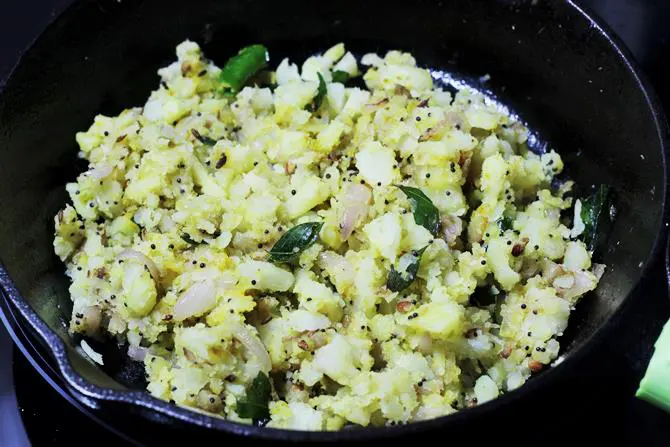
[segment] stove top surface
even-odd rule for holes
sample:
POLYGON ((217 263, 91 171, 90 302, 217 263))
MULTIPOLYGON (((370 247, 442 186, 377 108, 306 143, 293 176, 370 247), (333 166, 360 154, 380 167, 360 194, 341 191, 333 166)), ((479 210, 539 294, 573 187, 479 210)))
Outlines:
MULTIPOLYGON (((646 279, 640 297, 632 302, 629 318, 622 322, 618 330, 568 375, 536 395, 525 405, 542 409, 538 414, 524 413, 524 420, 517 414, 501 414, 496 426, 484 431, 495 431, 497 426, 508 427, 515 438, 525 439, 522 445, 531 444, 535 441, 570 442, 580 445, 595 441, 600 445, 628 445, 667 446, 670 442, 670 416, 632 397, 651 355, 651 347, 663 324, 670 316, 670 308, 663 260, 659 256, 646 279)), ((43 446, 73 444, 78 445, 86 440, 104 439, 106 445, 147 445, 193 441, 194 437, 189 433, 143 423, 136 427, 131 417, 118 424, 116 435, 104 427, 105 415, 83 408, 66 393, 60 393, 42 377, 16 347, 12 347, 4 329, 0 324, 0 446, 43 446)), ((666 23, 670 15, 670 3, 666 0, 584 0, 580 3, 593 8, 616 32, 630 48, 664 103, 666 111, 670 111, 670 29, 666 23)), ((11 35, 5 32, 0 47, 0 85, 24 48, 56 14, 73 0, 54 0, 47 2, 28 0, 16 1, 0 6, 0 30, 11 30, 11 35), (10 25, 24 18, 31 27, 19 30, 10 25)), ((226 440, 226 435, 216 434, 216 440, 226 440)), ((498 438, 505 438, 504 433, 497 432, 498 438)))

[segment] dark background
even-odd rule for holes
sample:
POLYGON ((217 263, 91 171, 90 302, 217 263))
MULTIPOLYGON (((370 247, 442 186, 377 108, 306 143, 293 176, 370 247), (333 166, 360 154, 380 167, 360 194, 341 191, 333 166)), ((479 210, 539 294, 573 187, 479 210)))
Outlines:
MULTIPOLYGON (((539 414, 531 420, 521 419, 515 414, 500 414, 501 418, 509 419, 510 433, 500 433, 501 439, 509 436, 521 445, 561 442, 610 446, 621 445, 670 446, 670 416, 635 399, 633 395, 650 357, 653 343, 665 321, 670 317, 670 302, 668 298, 663 259, 659 257, 645 279, 641 295, 631 302, 630 317, 619 323, 616 331, 575 368, 573 373, 534 398, 539 414), (541 414, 548 405, 552 407, 544 421, 541 414), (537 422, 545 422, 538 428, 537 422)), ((584 0, 579 3, 596 10, 627 44, 664 103, 666 110, 670 110, 670 0, 584 0)), ((81 445, 90 440, 108 445, 124 445, 123 441, 86 420, 79 412, 49 387, 20 355, 15 351, 14 366, 15 387, 22 418, 30 439, 35 446, 52 445, 81 445)), ((39 33, 71 0, 1 0, 0 5, 0 87, 25 48, 39 33)), ((145 427, 133 434, 140 439, 159 439, 145 427)), ((477 432, 467 443, 477 445, 477 432)), ((235 445, 235 441, 227 442, 222 434, 222 443, 235 445)), ((163 438, 159 444, 172 445, 163 438)))

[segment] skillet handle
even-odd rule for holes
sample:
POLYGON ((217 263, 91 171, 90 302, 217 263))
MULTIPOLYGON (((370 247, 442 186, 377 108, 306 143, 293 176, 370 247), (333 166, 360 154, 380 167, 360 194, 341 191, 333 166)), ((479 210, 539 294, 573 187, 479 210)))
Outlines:
POLYGON ((636 393, 636 397, 640 398, 666 411, 670 412, 670 321, 668 321, 655 345, 655 351, 652 357, 645 375, 640 384, 639 388, 636 393))

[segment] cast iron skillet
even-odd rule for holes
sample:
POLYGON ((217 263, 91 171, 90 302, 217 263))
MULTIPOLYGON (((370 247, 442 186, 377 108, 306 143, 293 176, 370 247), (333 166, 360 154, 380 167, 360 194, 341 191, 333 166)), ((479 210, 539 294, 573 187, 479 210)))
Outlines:
POLYGON ((386 1, 288 1, 154 0, 134 1, 100 0, 77 3, 56 20, 30 48, 14 71, 0 98, 0 200, 4 208, 0 220, 0 285, 28 328, 49 348, 66 383, 81 401, 91 407, 116 407, 156 420, 280 440, 349 440, 398 435, 451 426, 495 412, 554 380, 612 326, 612 318, 628 299, 645 299, 634 292, 664 233, 663 219, 666 196, 666 124, 655 97, 636 71, 627 51, 595 20, 569 0, 487 1, 464 0, 438 1, 416 0, 398 7, 386 1), (113 351, 106 353, 108 365, 103 371, 82 358, 73 348, 77 343, 68 336, 63 322, 69 319, 70 304, 63 268, 52 252, 53 217, 66 200, 64 186, 84 168, 76 158, 75 132, 87 128, 97 113, 117 114, 124 108, 141 104, 158 82, 156 70, 174 59, 174 46, 187 37, 200 43, 209 57, 221 63, 243 46, 257 42, 268 45, 274 65, 285 55, 299 60, 341 40, 358 53, 396 48, 411 51, 422 65, 443 69, 463 79, 474 79, 487 73, 492 77, 485 87, 527 121, 533 130, 565 157, 568 174, 584 187, 606 182, 616 189, 618 214, 606 249, 599 256, 609 267, 597 291, 581 302, 561 343, 567 359, 519 389, 489 403, 444 418, 392 428, 347 430, 335 433, 303 433, 241 425, 180 408, 153 398, 138 388, 137 369, 115 360, 113 351))

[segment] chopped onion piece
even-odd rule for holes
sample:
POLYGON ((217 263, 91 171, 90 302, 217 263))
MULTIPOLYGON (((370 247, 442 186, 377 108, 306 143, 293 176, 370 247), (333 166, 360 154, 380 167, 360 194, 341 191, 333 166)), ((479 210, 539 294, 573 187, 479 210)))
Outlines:
POLYGON ((161 278, 160 273, 157 267, 153 261, 141 252, 134 250, 130 249, 126 249, 121 252, 118 257, 121 259, 133 259, 138 261, 144 264, 149 270, 151 275, 156 283, 159 283, 161 278))
POLYGON ((143 362, 148 352, 148 348, 137 346, 130 345, 128 348, 128 355, 132 360, 140 362, 143 362))
POLYGON ((556 287, 557 295, 565 299, 569 300, 580 297, 589 291, 594 290, 597 284, 597 279, 590 273, 579 271, 573 271, 574 278, 574 282, 572 286, 568 288, 556 287))
POLYGON ((231 327, 233 335, 244 347, 250 355, 256 359, 262 371, 267 373, 271 370, 272 366, 271 360, 265 347, 258 337, 258 336, 251 332, 247 326, 242 323, 234 322, 231 327))
POLYGON ((575 281, 574 276, 568 273, 558 277, 554 279, 553 283, 552 283, 555 288, 561 288, 566 289, 570 288, 575 285, 575 281))
POLYGON ((104 365, 103 358, 101 354, 93 350, 90 346, 85 340, 81 340, 80 345, 85 354, 93 361, 98 364, 100 365, 104 365))
POLYGON ((554 279, 563 274, 566 273, 566 269, 561 265, 554 262, 548 259, 545 259, 542 264, 542 275, 547 282, 553 282, 554 279))
POLYGON ((592 271, 594 275, 599 281, 601 277, 602 277, 606 269, 606 265, 604 264, 600 264, 595 263, 593 266, 592 271))
POLYGON ((340 223, 340 232, 342 237, 346 239, 350 236, 354 229, 356 224, 360 218, 367 215, 372 195, 368 188, 359 184, 351 184, 348 189, 343 200, 344 210, 340 223))
POLYGON ((175 305, 172 312, 173 318, 177 321, 181 321, 187 318, 200 315, 212 309, 216 304, 216 291, 212 280, 203 280, 193 284, 184 292, 175 305))
POLYGON ((450 215, 443 215, 440 220, 441 224, 442 234, 449 247, 452 247, 456 241, 456 240, 461 234, 463 230, 463 222, 459 217, 450 215))

